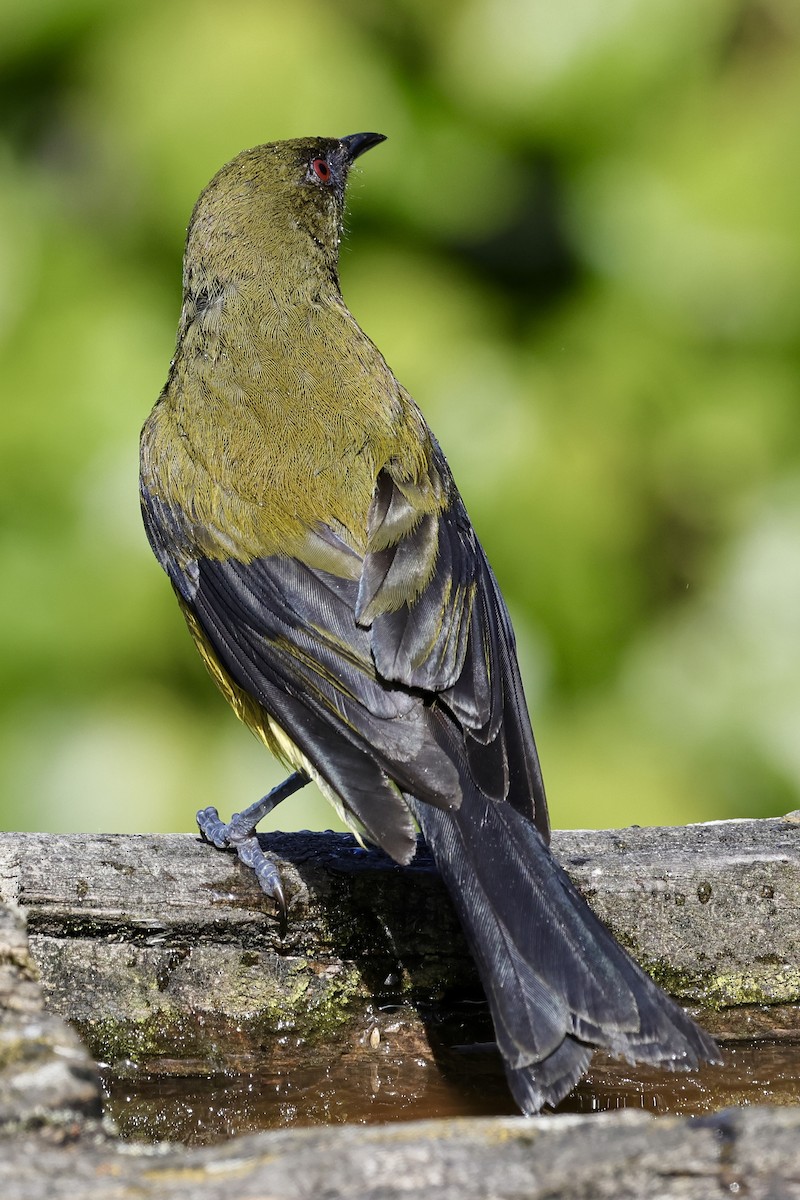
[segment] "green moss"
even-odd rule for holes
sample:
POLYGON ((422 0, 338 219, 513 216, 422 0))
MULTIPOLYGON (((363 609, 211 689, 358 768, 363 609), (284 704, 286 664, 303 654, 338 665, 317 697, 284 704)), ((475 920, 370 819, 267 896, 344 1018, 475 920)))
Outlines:
POLYGON ((0 1039, 0 1071, 4 1071, 11 1067, 21 1063, 29 1063, 41 1058, 52 1056, 53 1050, 53 1043, 46 1035, 39 1038, 32 1038, 22 1031, 18 1036, 0 1039))
POLYGON ((240 974, 234 973, 224 979, 224 1001, 211 1011, 188 1010, 153 985, 154 1006, 142 1017, 106 1018, 74 1023, 96 1060, 113 1063, 126 1060, 138 1064, 164 1057, 195 1060, 214 1070, 233 1055, 267 1051, 270 1040, 290 1032, 308 1041, 330 1039, 351 1020, 357 1001, 360 1012, 368 992, 357 969, 337 967, 329 972, 299 960, 288 965, 278 979, 261 969, 255 987, 251 968, 240 974))
POLYGON ((800 1002, 800 967, 776 966, 763 971, 757 976, 732 973, 719 973, 711 977, 707 983, 705 1003, 718 1008, 723 1008, 754 1004, 788 1004, 800 1002))
POLYGON ((778 962, 761 963, 758 974, 741 971, 708 971, 703 973, 680 970, 664 960, 640 963, 657 984, 672 996, 698 1003, 711 1008, 722 1009, 756 1004, 763 1005, 791 1004, 800 1002, 800 968, 778 962))

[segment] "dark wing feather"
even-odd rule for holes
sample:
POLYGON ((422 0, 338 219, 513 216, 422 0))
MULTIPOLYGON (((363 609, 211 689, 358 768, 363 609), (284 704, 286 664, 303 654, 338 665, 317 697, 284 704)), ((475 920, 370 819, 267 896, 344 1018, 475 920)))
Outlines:
POLYGON ((513 639, 504 603, 442 458, 435 463, 435 477, 447 491, 433 513, 429 496, 414 495, 428 485, 396 480, 388 468, 379 475, 368 520, 368 548, 363 560, 328 527, 310 532, 306 552, 294 557, 271 555, 246 561, 201 553, 201 540, 183 518, 143 491, 145 523, 156 553, 228 676, 275 719, 364 826, 368 835, 399 859, 410 857, 409 822, 402 792, 443 808, 458 806, 465 786, 475 786, 494 800, 506 799, 547 833, 546 808, 535 748, 517 671, 513 639))
POLYGON ((409 483, 394 476, 391 463, 379 475, 368 522, 369 539, 360 583, 356 613, 359 624, 370 626, 372 652, 380 677, 403 686, 434 694, 455 720, 461 733, 461 751, 472 779, 487 797, 506 800, 535 822, 545 839, 550 835, 547 808, 539 764, 517 664, 514 635, 503 598, 440 451, 437 446, 431 473, 441 480, 447 502, 438 513, 418 516, 421 505, 408 500, 409 483))
MULTIPOLYGON (((429 802, 449 806, 459 798, 458 774, 446 751, 432 738, 427 708, 418 696, 383 682, 375 675, 367 632, 357 628, 353 616, 356 585, 291 559, 272 556, 243 563, 233 559, 199 561, 198 580, 191 606, 231 677, 279 721, 273 688, 279 687, 310 710, 337 736, 376 760, 402 790, 424 793, 429 802)), ((282 726, 294 738, 294 727, 282 726)))
MULTIPOLYGON (((367 837, 401 863, 409 862, 416 850, 415 832, 409 809, 394 782, 351 732, 348 724, 312 694, 310 683, 293 669, 297 657, 270 653, 270 645, 259 632, 240 618, 235 599, 228 591, 228 583, 240 573, 239 569, 229 574, 217 563, 200 564, 200 582, 192 610, 229 677, 260 703, 299 748, 364 829, 367 837)), ((240 594, 240 580, 236 580, 233 591, 240 594)))

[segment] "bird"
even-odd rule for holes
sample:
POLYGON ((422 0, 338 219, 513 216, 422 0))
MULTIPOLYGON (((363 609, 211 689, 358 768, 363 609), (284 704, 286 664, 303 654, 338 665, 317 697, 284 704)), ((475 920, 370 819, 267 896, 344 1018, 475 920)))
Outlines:
POLYGON ((148 541, 172 586, 202 660, 236 714, 291 773, 277 788, 225 823, 212 806, 196 814, 205 841, 237 852, 285 914, 287 905, 278 869, 259 845, 255 827, 264 814, 313 779, 351 830, 404 865, 414 858, 418 826, 453 899, 486 994, 511 1093, 525 1115, 556 1106, 579 1081, 597 1048, 630 1061, 683 1069, 718 1060, 718 1046, 629 956, 591 909, 550 852, 548 808, 508 611, 442 450, 417 405, 345 305, 337 271, 347 182, 354 161, 385 138, 368 131, 340 138, 314 137, 271 142, 243 151, 220 169, 198 197, 187 230, 178 338, 165 385, 141 433, 140 498, 148 541))

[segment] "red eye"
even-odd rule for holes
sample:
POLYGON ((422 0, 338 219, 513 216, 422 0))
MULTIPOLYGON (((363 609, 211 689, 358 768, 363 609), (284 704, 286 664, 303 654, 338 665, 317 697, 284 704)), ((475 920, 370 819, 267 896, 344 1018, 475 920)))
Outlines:
POLYGON ((330 181, 332 172, 328 163, 323 158, 316 158, 311 163, 311 169, 318 180, 322 183, 327 183, 330 181))

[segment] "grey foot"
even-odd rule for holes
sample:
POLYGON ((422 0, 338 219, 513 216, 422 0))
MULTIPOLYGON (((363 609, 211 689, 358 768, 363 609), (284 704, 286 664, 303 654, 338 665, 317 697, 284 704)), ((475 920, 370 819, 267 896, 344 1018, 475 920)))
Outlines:
POLYGON ((228 823, 222 821, 215 807, 209 807, 199 811, 195 816, 202 838, 219 849, 232 849, 244 864, 254 870, 262 891, 278 904, 283 924, 286 920, 288 909, 280 875, 274 863, 261 849, 255 830, 259 821, 282 801, 309 782, 309 777, 303 772, 296 772, 258 801, 242 812, 234 814, 228 823))

